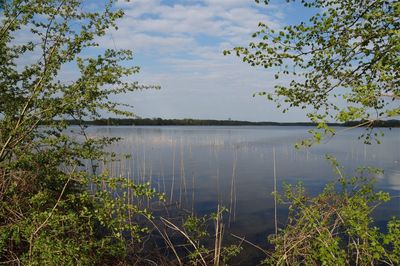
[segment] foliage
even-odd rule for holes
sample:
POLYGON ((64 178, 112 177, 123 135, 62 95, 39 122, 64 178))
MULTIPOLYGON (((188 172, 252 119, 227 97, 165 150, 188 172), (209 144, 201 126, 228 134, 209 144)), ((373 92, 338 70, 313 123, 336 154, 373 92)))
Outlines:
MULTIPOLYGON (((373 127, 375 121, 400 116, 400 111, 397 102, 400 98, 400 56, 400 19, 400 2, 393 0, 356 0, 352 1, 332 0, 286 0, 290 4, 297 2, 313 14, 309 20, 279 28, 272 28, 260 21, 258 30, 253 35, 254 40, 246 47, 237 47, 223 53, 228 54, 233 53, 252 66, 258 66, 271 70, 277 82, 273 89, 258 94, 276 103, 284 112, 296 108, 306 109, 310 120, 318 125, 311 131, 313 138, 302 141, 302 145, 307 146, 320 142, 326 135, 331 136, 335 134, 334 129, 328 125, 328 121, 348 122, 360 120, 355 126, 373 127)), ((332 160, 334 167, 339 175, 338 182, 328 184, 322 193, 314 197, 309 197, 301 185, 294 188, 288 185, 285 190, 286 200, 290 202, 288 224, 276 235, 270 237, 270 241, 275 247, 275 251, 264 262, 271 265, 400 265, 399 232, 400 220, 395 218, 388 222, 386 234, 375 226, 371 215, 375 208, 390 199, 390 194, 373 190, 373 177, 369 178, 363 177, 364 172, 358 176, 348 179, 343 176, 336 161, 332 160)), ((379 137, 369 129, 363 136, 366 143, 370 143, 372 137, 379 137)), ((268 5, 270 1, 255 0, 268 5)))
POLYGON ((394 218, 387 223, 387 232, 385 233, 375 226, 371 215, 374 209, 381 204, 391 199, 388 193, 373 191, 373 178, 365 177, 366 172, 377 172, 370 169, 359 169, 359 175, 351 178, 344 178, 335 160, 331 158, 333 164, 339 175, 338 181, 327 185, 323 192, 314 197, 309 197, 306 193, 304 187, 300 184, 295 187, 286 184, 285 193, 286 200, 290 203, 288 223, 286 227, 270 237, 271 243, 275 245, 275 249, 270 258, 266 259, 263 263, 278 265, 398 265, 400 261, 400 242, 399 238, 400 220, 394 218))
POLYGON ((86 11, 87 7, 78 0, 12 0, 0 2, 0 153, 0 262, 6 264, 51 265, 70 265, 117 264, 126 260, 128 248, 134 248, 144 229, 136 220, 138 215, 150 218, 150 213, 137 204, 139 198, 152 198, 158 196, 148 184, 138 185, 129 180, 106 175, 94 176, 86 172, 83 164, 92 162, 94 171, 96 162, 105 158, 102 148, 116 140, 111 138, 96 138, 88 136, 82 126, 78 133, 68 132, 66 118, 80 121, 84 118, 94 119, 99 117, 101 111, 122 115, 130 115, 128 111, 122 111, 118 104, 109 99, 112 95, 143 88, 136 83, 124 82, 124 78, 137 72, 139 68, 127 66, 132 57, 131 50, 96 49, 98 37, 104 36, 108 28, 116 28, 116 20, 123 16, 123 12, 113 7, 114 0, 105 4, 103 11, 86 11), (75 64, 77 70, 68 81, 64 79, 75 64))
POLYGON ((225 208, 219 206, 216 212, 200 217, 194 215, 190 215, 185 218, 181 226, 178 226, 167 220, 162 218, 162 220, 167 227, 173 230, 171 233, 164 233, 168 236, 164 237, 169 239, 168 235, 172 236, 174 232, 178 232, 184 241, 183 244, 176 245, 170 244, 170 248, 175 250, 175 254, 178 258, 178 263, 181 265, 185 265, 189 264, 194 265, 228 265, 231 259, 237 256, 242 250, 241 244, 223 245, 224 232, 223 215, 226 211, 225 208), (178 255, 178 251, 174 249, 179 246, 184 249, 181 256, 178 255), (213 224, 213 231, 211 228, 213 224))
POLYGON ((200 241, 209 235, 206 229, 207 225, 207 216, 204 216, 200 218, 195 216, 190 216, 188 217, 187 217, 183 224, 183 227, 187 233, 188 237, 189 236, 196 241, 194 242, 200 243, 200 241))
MULTIPOLYGON (((258 31, 253 34, 255 40, 246 47, 237 47, 230 51, 224 51, 225 54, 234 53, 250 65, 273 70, 276 79, 291 80, 285 84, 280 83, 274 86, 274 92, 269 91, 258 93, 276 102, 285 112, 293 107, 308 109, 310 120, 320 124, 314 132, 314 141, 318 142, 324 134, 334 134, 333 128, 326 126, 326 121, 331 120, 342 122, 360 120, 364 120, 363 125, 371 125, 372 121, 400 115, 400 109, 396 103, 400 98, 400 59, 400 33, 400 2, 393 0, 357 0, 353 1, 331 0, 300 0, 301 5, 311 10, 314 14, 309 21, 274 29, 260 21, 258 31)), ((366 134, 365 140, 369 143, 371 134, 366 134)), ((304 143, 304 145, 311 145, 310 141, 304 143)), ((287 2, 296 2, 296 0, 287 0, 287 2)))

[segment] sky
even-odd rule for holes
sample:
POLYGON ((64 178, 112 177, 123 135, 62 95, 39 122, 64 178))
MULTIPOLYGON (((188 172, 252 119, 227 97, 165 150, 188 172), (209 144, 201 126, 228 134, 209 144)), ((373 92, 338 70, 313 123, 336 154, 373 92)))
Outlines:
POLYGON ((149 86, 153 84, 162 86, 160 90, 141 91, 117 97, 118 101, 132 105, 137 116, 151 118, 159 117, 166 118, 223 119, 258 121, 307 121, 304 111, 297 110, 284 114, 271 102, 260 96, 252 97, 255 92, 270 91, 276 83, 273 71, 254 68, 244 63, 237 56, 223 56, 223 50, 245 45, 252 41, 251 34, 257 30, 258 23, 262 21, 270 27, 278 29, 289 23, 293 23, 307 19, 307 12, 298 5, 281 0, 271 1, 270 5, 257 4, 252 0, 133 0, 117 2, 117 6, 125 11, 125 17, 118 21, 118 30, 109 32, 99 41, 102 48, 132 49, 134 53, 134 63, 142 68, 140 73, 131 78, 149 86))

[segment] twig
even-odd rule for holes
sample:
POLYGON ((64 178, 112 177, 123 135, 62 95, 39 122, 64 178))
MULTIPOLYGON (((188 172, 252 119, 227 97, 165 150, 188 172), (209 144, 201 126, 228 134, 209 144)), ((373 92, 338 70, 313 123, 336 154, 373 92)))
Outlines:
MULTIPOLYGON (((197 246, 196 245, 189 236, 178 227, 176 225, 162 217, 159 218, 166 224, 166 225, 172 229, 173 229, 177 231, 183 235, 195 249, 195 250, 199 251, 197 246)), ((201 253, 202 252, 198 252, 200 258, 203 263, 204 266, 207 266, 207 264, 204 258, 201 253)))
POLYGON ((275 147, 273 147, 273 163, 274 181, 274 212, 275 230, 275 235, 279 234, 278 233, 277 216, 277 185, 276 168, 276 158, 275 147))
POLYGON ((271 257, 269 253, 265 250, 259 246, 245 239, 245 237, 240 237, 232 233, 231 234, 232 236, 254 247, 262 252, 269 257, 271 257))
POLYGON ((33 246, 33 239, 36 235, 47 223, 52 216, 54 212, 58 206, 61 201, 62 196, 63 196, 66 189, 69 183, 72 179, 73 174, 76 168, 76 166, 75 165, 71 172, 68 179, 64 185, 62 190, 57 200, 57 201, 50 212, 48 216, 42 224, 38 227, 37 227, 35 231, 31 234, 29 242, 29 260, 30 262, 32 258, 33 246))
POLYGON ((163 238, 165 242, 172 250, 174 254, 177 259, 180 266, 184 265, 183 264, 174 246, 169 238, 167 233, 163 234, 156 224, 150 219, 146 216, 144 214, 144 216, 154 227, 160 234, 162 238, 163 238))

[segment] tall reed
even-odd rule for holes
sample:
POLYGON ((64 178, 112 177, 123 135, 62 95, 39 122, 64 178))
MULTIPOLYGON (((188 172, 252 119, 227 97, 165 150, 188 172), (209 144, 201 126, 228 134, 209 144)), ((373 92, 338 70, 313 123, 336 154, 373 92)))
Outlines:
POLYGON ((237 149, 235 149, 234 154, 233 162, 232 167, 232 173, 230 191, 230 200, 229 215, 228 226, 230 227, 232 219, 234 221, 235 221, 236 215, 236 190, 236 172, 237 162, 238 158, 237 149))

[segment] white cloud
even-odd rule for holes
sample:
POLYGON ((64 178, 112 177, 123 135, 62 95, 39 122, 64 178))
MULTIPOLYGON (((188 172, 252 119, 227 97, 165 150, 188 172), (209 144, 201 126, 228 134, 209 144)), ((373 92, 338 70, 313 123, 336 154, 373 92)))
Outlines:
MULTIPOLYGON (((230 0, 222 1, 218 0, 205 0, 201 3, 196 1, 191 4, 182 5, 184 4, 167 5, 158 0, 138 0, 129 2, 123 1, 118 4, 124 11, 126 15, 119 23, 120 32, 112 33, 115 40, 122 48, 132 48, 131 44, 137 42, 141 43, 143 38, 148 40, 152 36, 157 35, 161 38, 182 38, 193 39, 200 35, 211 37, 225 38, 225 41, 241 39, 249 39, 250 33, 255 30, 259 21, 266 21, 274 27, 279 27, 279 22, 274 16, 274 12, 265 12, 265 10, 252 5, 250 1, 230 0)), ((181 49, 175 46, 176 42, 171 42, 171 48, 181 49)), ((143 49, 146 47, 140 46, 135 49, 143 49)))
MULTIPOLYGON (((176 1, 174 5, 168 5, 159 0, 136 0, 128 3, 120 1, 118 5, 124 9, 126 17, 118 22, 119 30, 105 37, 100 44, 113 48, 122 48, 133 49, 141 58, 142 72, 137 77, 143 84, 159 84, 163 88, 159 91, 151 91, 141 92, 130 97, 122 97, 118 99, 134 105, 137 114, 144 117, 153 117, 182 118, 186 117, 205 118, 256 120, 271 120, 275 121, 284 119, 280 111, 272 108, 273 104, 267 102, 261 98, 252 98, 253 93, 272 88, 273 73, 249 67, 236 57, 223 57, 223 50, 246 44, 251 40, 251 33, 257 30, 257 26, 260 21, 266 22, 270 27, 281 28, 282 12, 275 6, 257 6, 250 0, 196 0, 176 1), (150 63, 145 60, 151 57, 153 61, 150 63)), ((304 115, 299 111, 288 120, 304 120, 304 115)))
POLYGON ((156 52, 159 53, 172 50, 176 52, 182 50, 184 50, 195 44, 192 38, 180 36, 159 36, 150 34, 142 33, 133 33, 126 29, 122 29, 119 31, 111 33, 103 38, 99 42, 102 47, 121 49, 132 49, 137 53, 143 51, 147 51, 152 53, 156 52))

